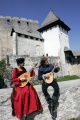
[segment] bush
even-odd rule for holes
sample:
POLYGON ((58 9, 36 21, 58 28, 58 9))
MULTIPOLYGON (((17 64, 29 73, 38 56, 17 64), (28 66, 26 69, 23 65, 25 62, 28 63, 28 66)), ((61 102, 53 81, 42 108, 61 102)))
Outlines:
POLYGON ((2 59, 0 62, 0 75, 3 79, 3 74, 5 70, 6 66, 6 62, 5 59, 2 59))
POLYGON ((80 120, 80 118, 71 118, 73 119, 69 119, 72 120, 80 120))

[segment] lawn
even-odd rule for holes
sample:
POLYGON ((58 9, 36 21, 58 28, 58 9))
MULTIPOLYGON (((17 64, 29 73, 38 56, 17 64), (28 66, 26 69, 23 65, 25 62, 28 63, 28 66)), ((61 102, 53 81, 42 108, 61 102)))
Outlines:
MULTIPOLYGON (((80 79, 80 77, 75 75, 71 75, 73 76, 66 76, 57 78, 57 80, 58 82, 71 80, 80 79)), ((37 85, 42 84, 43 81, 41 80, 42 81, 38 80, 33 80, 29 81, 34 85, 37 85)))
POLYGON ((80 120, 80 118, 71 118, 73 119, 69 119, 72 120, 80 120))
POLYGON ((57 80, 58 82, 71 80, 80 79, 80 77, 75 75, 70 76, 68 75, 66 76, 57 78, 57 80))

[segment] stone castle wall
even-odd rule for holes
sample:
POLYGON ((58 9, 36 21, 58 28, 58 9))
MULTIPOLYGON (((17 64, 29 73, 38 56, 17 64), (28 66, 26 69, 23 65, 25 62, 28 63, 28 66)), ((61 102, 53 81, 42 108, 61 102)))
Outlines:
MULTIPOLYGON (((13 18, 8 16, 4 17, 5 16, 0 16, 0 61, 2 58, 6 58, 6 56, 9 56, 9 62, 12 66, 13 68, 16 64, 15 63, 15 58, 17 57, 14 57, 13 52, 13 45, 14 43, 13 36, 11 36, 11 32, 13 27, 16 33, 17 31, 16 35, 17 33, 17 42, 16 40, 17 46, 16 45, 17 49, 17 54, 14 56, 19 55, 28 56, 30 57, 26 57, 26 66, 29 66, 29 69, 33 64, 34 62, 38 61, 39 64, 40 59, 40 55, 41 57, 44 53, 44 40, 40 38, 39 33, 37 30, 38 28, 38 21, 34 20, 27 19, 23 18, 13 17, 13 18), (28 33, 27 39, 25 36, 25 34, 28 33), (35 37, 33 37, 29 35, 33 35, 35 37)), ((73 65, 63 64, 63 63, 59 66, 61 67, 61 71, 62 71, 63 68, 63 72, 61 72, 60 71, 60 75, 64 76, 65 75, 80 75, 80 67, 77 66, 79 65, 73 65)), ((51 58, 50 61, 52 63, 54 62, 54 58, 51 58)))
POLYGON ((42 39, 39 38, 41 38, 38 31, 37 32, 38 26, 38 21, 36 20, 32 20, 23 18, 13 17, 13 18, 6 16, 7 17, 0 16, 0 61, 1 59, 6 57, 6 55, 13 55, 14 51, 13 53, 13 46, 14 42, 13 37, 11 34, 12 28, 14 29, 17 35, 17 39, 18 43, 17 46, 17 50, 20 55, 26 54, 26 55, 31 54, 32 57, 34 51, 34 55, 37 53, 35 53, 36 51, 36 46, 39 45, 40 45, 41 49, 40 49, 41 53, 39 54, 43 54, 43 51, 42 46, 43 48, 43 43, 42 39), (26 34, 28 33, 28 35, 26 38, 26 34), (24 44, 24 45, 22 44, 23 42, 24 44), (33 52, 30 51, 32 50, 33 52), (34 39, 33 37, 34 35, 34 39), (28 39, 28 43, 27 41, 28 39), (34 46, 34 50, 33 48, 34 46), (31 40, 33 41, 30 41, 31 40), (26 52, 27 50, 27 53, 26 52), (42 49, 42 51, 41 50, 42 49))
MULTIPOLYGON (((17 66, 16 61, 17 58, 21 57, 25 58, 25 66, 24 66, 28 72, 29 71, 30 71, 32 67, 36 64, 37 64, 37 65, 34 70, 35 70, 35 74, 34 81, 35 83, 37 79, 38 81, 37 75, 38 77, 38 70, 40 63, 41 57, 30 57, 29 55, 25 56, 27 55, 21 55, 23 56, 19 55, 15 56, 17 55, 12 56, 14 55, 10 56, 9 55, 8 64, 8 65, 5 70, 4 75, 4 80, 8 87, 11 87, 11 73, 14 67, 15 68, 17 66)), ((63 65, 62 67, 61 64, 59 64, 60 70, 58 73, 54 73, 54 78, 57 78, 63 76, 64 77, 66 75, 75 75, 80 76, 80 65, 75 65, 65 64, 64 67, 64 73, 62 70, 63 65)), ((54 57, 48 57, 49 63, 55 64, 56 63, 61 59, 54 57)))
POLYGON ((72 65, 69 65, 69 75, 75 75, 80 76, 80 64, 76 64, 72 65))
MULTIPOLYGON (((17 66, 16 61, 17 58, 21 57, 25 58, 25 63, 24 67, 25 67, 27 71, 30 71, 32 67, 36 64, 37 64, 37 65, 34 70, 35 72, 34 82, 37 82, 35 81, 39 79, 37 78, 38 74, 38 70, 40 63, 41 57, 32 57, 24 55, 20 56, 19 54, 18 56, 14 55, 13 57, 13 55, 9 57, 8 61, 8 65, 6 67, 4 74, 4 80, 7 86, 10 87, 11 87, 11 73, 13 69, 17 66)), ((50 57, 48 58, 50 63, 55 64, 59 59, 60 58, 56 58, 50 57)), ((57 74, 56 78, 58 75, 62 76, 61 75, 61 70, 60 70, 59 74, 57 74)))
POLYGON ((31 57, 42 56, 44 53, 44 42, 43 41, 41 42, 40 40, 36 40, 32 39, 31 41, 28 37, 27 39, 25 38, 18 37, 17 40, 17 49, 18 53, 16 54, 21 55, 30 55, 31 57))
MULTIPOLYGON (((9 56, 9 64, 12 68, 16 67, 16 59, 21 57, 25 58, 25 68, 26 66, 30 68, 30 67, 35 65, 37 62, 37 66, 41 65, 40 64, 40 61, 42 57, 43 56, 37 57, 32 57, 29 55, 11 55, 13 56, 9 56)), ((48 57, 49 63, 55 64, 55 62, 56 64, 59 59, 58 57, 48 57)))

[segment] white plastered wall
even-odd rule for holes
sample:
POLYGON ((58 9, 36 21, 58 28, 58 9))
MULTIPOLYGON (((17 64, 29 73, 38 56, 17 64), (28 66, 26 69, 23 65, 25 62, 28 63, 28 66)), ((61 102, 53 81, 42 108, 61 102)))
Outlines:
POLYGON ((64 29, 61 27, 59 29, 59 34, 60 48, 60 58, 64 65, 65 63, 65 56, 64 49, 66 46, 69 50, 70 49, 69 42, 68 32, 64 29))
POLYGON ((43 32, 42 35, 42 36, 44 39, 44 46, 45 54, 49 54, 47 55, 52 56, 58 57, 59 55, 60 46, 59 35, 59 30, 58 26, 54 26, 56 27, 53 27, 49 29, 48 30, 43 32))
POLYGON ((65 60, 65 56, 64 49, 66 46, 69 50, 70 49, 69 42, 68 32, 64 29, 61 27, 60 28, 57 24, 57 26, 51 28, 47 30, 42 33, 42 37, 44 38, 44 45, 45 55, 48 54, 50 56, 56 57, 60 57, 60 61, 62 68, 63 73, 61 74, 66 75, 68 74, 68 72, 67 65, 65 60))

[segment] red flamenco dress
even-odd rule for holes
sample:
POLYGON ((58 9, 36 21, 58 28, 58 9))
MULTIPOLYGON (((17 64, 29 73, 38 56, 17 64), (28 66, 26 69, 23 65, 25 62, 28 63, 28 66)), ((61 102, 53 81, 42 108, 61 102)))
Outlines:
MULTIPOLYGON (((12 73, 12 82, 13 82, 15 86, 13 88, 11 95, 11 99, 12 111, 12 115, 15 116, 20 119, 20 117, 21 119, 23 115, 27 115, 35 111, 42 111, 42 106, 36 91, 33 86, 29 83, 24 87, 19 87, 19 86, 21 83, 20 78, 17 77, 26 72, 25 68, 23 68, 23 71, 19 71, 19 69, 15 68, 14 69, 12 73)), ((34 75, 34 71, 32 71, 31 74, 32 77, 34 75)))

